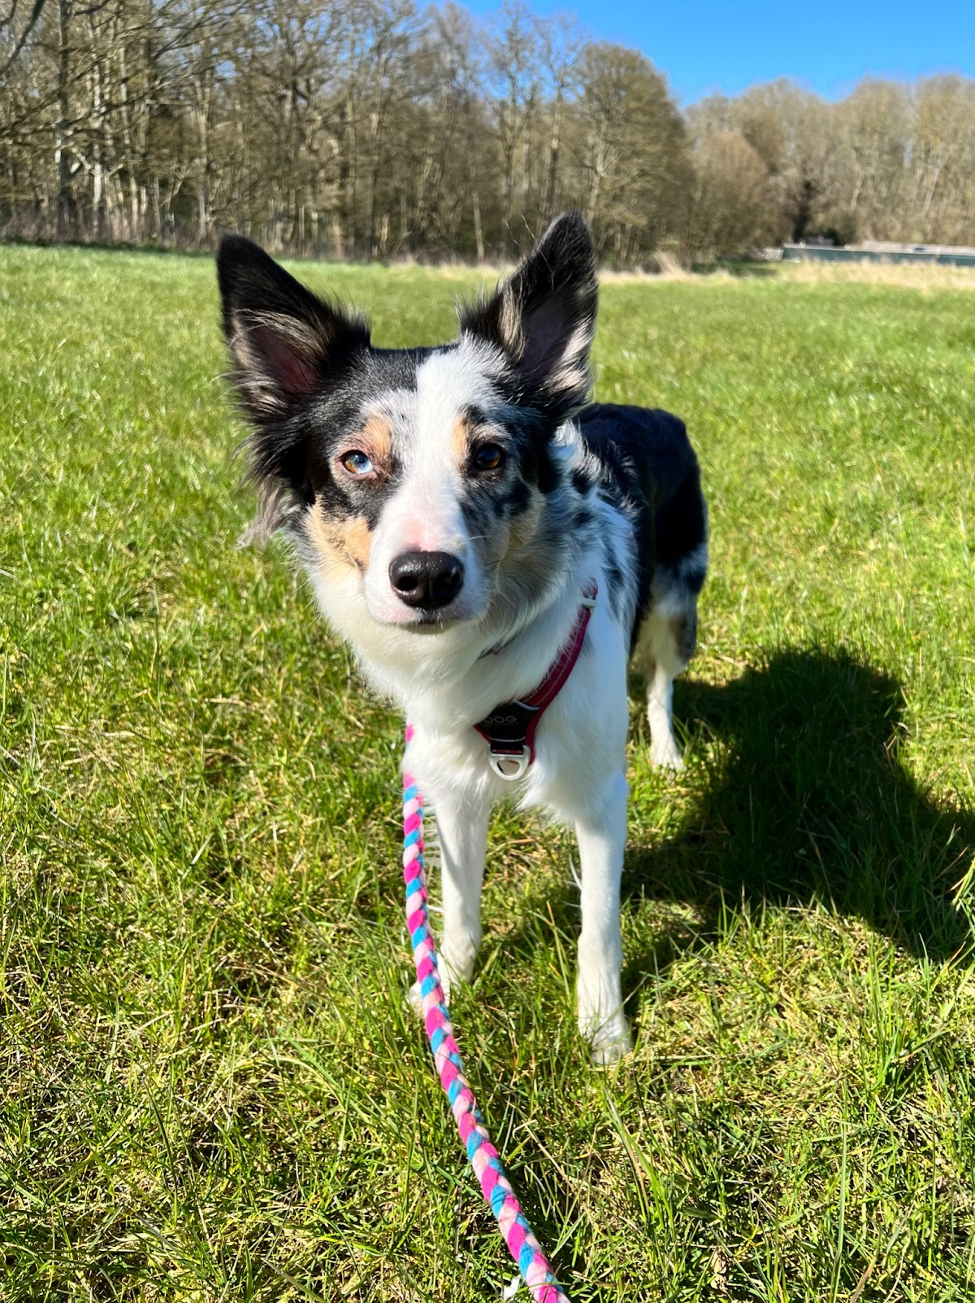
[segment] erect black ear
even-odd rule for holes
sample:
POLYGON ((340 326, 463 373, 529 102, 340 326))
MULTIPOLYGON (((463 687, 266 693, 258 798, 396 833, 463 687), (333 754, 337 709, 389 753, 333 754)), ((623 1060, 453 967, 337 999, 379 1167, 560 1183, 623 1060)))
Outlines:
POLYGON ((512 275, 501 283, 489 301, 464 309, 460 317, 461 333, 489 342, 503 351, 516 378, 518 401, 538 407, 557 418, 569 415, 586 401, 592 378, 589 363, 589 353, 596 325, 597 305, 596 263, 589 231, 580 213, 572 210, 559 216, 512 275))
POLYGON ((331 373, 341 369, 353 353, 369 345, 369 331, 363 320, 347 316, 311 293, 254 243, 238 235, 223 236, 217 255, 218 282, 222 301, 224 331, 236 366, 236 378, 245 409, 255 422, 273 421, 287 414, 296 402, 313 392, 331 373))

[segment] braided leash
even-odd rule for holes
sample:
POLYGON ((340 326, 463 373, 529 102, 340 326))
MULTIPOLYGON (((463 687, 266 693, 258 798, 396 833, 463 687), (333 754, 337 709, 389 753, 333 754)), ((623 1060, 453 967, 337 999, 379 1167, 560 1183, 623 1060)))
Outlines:
MULTIPOLYGON (((439 1075, 469 1159, 485 1197, 490 1204, 510 1252, 535 1300, 548 1304, 568 1304, 511 1188, 499 1155, 490 1140, 471 1089, 465 1077, 440 978, 434 942, 429 923, 423 854, 423 811, 421 795, 413 778, 405 772, 403 810, 404 844, 403 861, 406 896, 407 922, 421 995, 425 1027, 439 1075)), ((412 737, 412 727, 407 724, 407 742, 412 737)))

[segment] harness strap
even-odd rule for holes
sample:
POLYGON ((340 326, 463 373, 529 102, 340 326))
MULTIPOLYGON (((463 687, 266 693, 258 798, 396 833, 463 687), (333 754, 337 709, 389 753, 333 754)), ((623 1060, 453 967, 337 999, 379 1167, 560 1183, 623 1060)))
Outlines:
POLYGON ((486 717, 473 726, 489 744, 489 763, 499 776, 508 780, 520 779, 535 759, 535 733, 543 713, 560 692, 571 672, 582 649, 591 615, 596 603, 598 589, 596 581, 590 580, 583 586, 581 606, 567 641, 549 668, 545 677, 533 691, 523 698, 500 704, 486 717))

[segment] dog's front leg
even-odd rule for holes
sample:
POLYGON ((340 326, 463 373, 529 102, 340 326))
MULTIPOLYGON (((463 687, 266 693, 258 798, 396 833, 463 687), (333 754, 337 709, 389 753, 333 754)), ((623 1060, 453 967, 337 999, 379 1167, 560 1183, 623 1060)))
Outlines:
POLYGON ((451 791, 437 796, 435 811, 441 860, 442 924, 440 954, 442 976, 446 985, 470 979, 481 938, 480 909, 490 803, 483 794, 451 791))
POLYGON ((622 945, 620 927, 620 886, 626 831, 627 780, 621 772, 608 782, 591 810, 596 812, 576 822, 581 868, 581 904, 582 924, 578 950, 577 1015, 580 1032, 590 1045, 595 1062, 605 1064, 615 1061, 631 1047, 629 1028, 623 1009, 621 985, 622 945))

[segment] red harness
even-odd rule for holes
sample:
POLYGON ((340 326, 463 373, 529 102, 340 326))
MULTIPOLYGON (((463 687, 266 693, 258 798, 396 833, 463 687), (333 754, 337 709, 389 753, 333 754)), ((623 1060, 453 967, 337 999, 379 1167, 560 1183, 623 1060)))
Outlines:
POLYGON ((596 604, 598 587, 592 579, 584 587, 581 605, 568 639, 538 686, 523 698, 500 704, 486 717, 473 726, 489 743, 489 763, 500 777, 507 780, 520 779, 535 759, 534 738, 541 716, 563 687, 573 668, 583 646, 591 614, 596 604))

